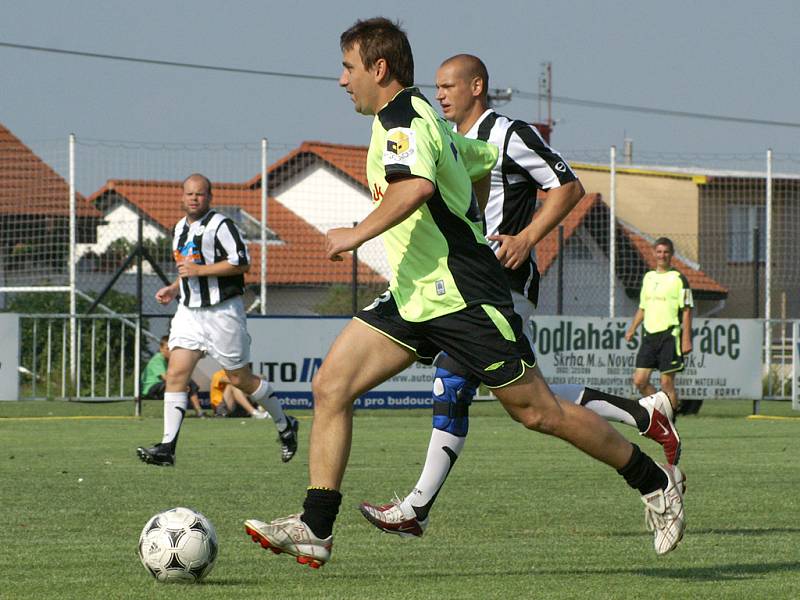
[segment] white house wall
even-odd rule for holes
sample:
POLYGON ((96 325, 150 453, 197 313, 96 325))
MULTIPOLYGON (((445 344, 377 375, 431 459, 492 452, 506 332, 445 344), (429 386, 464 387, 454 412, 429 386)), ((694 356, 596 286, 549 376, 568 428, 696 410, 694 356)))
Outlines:
MULTIPOLYGON (((78 258, 91 251, 99 255, 105 252, 111 243, 120 238, 124 238, 133 243, 137 242, 137 228, 138 214, 129 206, 125 204, 120 204, 104 215, 105 224, 98 226, 96 230, 97 240, 95 244, 76 244, 76 250, 78 258)), ((162 230, 145 221, 143 225, 143 239, 155 241, 165 235, 162 230)))
MULTIPOLYGON (((609 316, 609 284, 608 280, 609 262, 606 255, 584 228, 580 227, 565 243, 564 253, 565 257, 563 273, 563 314, 568 315, 597 316, 609 316), (569 245, 579 239, 591 252, 591 258, 581 259, 570 256, 569 245)), ((546 274, 541 278, 539 304, 536 313, 551 315, 556 314, 557 304, 558 272, 558 262, 563 258, 559 255, 550 266, 546 274)), ((616 316, 625 318, 632 316, 639 302, 628 297, 620 281, 615 279, 615 308, 616 316)))
MULTIPOLYGON (((372 210, 373 205, 371 195, 361 187, 334 171, 326 165, 317 164, 304 170, 296 176, 283 183, 277 193, 270 192, 279 202, 323 233, 334 227, 349 226, 364 219, 372 210)), ((376 238, 359 249, 358 258, 387 279, 391 276, 383 244, 376 238)))

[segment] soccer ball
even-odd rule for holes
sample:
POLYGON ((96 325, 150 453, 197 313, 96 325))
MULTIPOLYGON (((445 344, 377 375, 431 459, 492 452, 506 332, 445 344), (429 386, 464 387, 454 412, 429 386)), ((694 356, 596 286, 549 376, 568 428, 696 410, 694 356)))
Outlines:
POLYGON ((200 513, 184 507, 178 507, 157 514, 148 521, 141 533, 138 545, 138 555, 145 569, 159 582, 198 582, 212 570, 218 553, 218 545, 215 529, 209 520, 200 513))

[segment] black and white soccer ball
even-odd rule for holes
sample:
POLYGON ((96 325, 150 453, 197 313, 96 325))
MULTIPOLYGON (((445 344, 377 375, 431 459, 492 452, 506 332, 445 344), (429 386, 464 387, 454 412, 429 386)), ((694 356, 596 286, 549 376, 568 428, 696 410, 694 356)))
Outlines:
POLYGON ((218 544, 215 529, 210 521, 200 513, 184 507, 177 507, 154 515, 143 528, 138 542, 138 555, 145 569, 159 582, 197 582, 204 578, 212 569, 218 554, 218 544))

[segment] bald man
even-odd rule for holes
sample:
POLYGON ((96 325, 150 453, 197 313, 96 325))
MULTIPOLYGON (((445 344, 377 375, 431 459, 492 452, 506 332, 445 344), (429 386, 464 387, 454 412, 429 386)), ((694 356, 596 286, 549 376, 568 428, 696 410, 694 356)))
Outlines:
MULTIPOLYGON (((536 129, 524 121, 508 119, 488 107, 488 70, 478 57, 460 53, 444 61, 436 73, 436 98, 446 119, 452 122, 457 132, 467 137, 490 142, 500 149, 500 157, 491 174, 491 186, 484 210, 487 238, 506 272, 516 312, 524 319, 526 335, 530 338, 529 323, 538 299, 539 274, 535 263, 534 246, 564 219, 584 194, 583 187, 565 160, 543 140, 536 129), (537 191, 547 190, 547 199, 536 212, 537 191)), ((425 464, 417 484, 406 497, 379 506, 364 502, 360 507, 362 514, 380 530, 405 536, 421 537, 429 521, 429 513, 452 467, 463 448, 468 429, 468 409, 479 383, 449 356, 442 354, 437 358, 433 392, 433 429, 425 464)), ((608 420, 618 421, 636 427, 641 434, 662 444, 668 463, 674 466, 680 457, 680 439, 673 423, 673 415, 668 397, 662 392, 634 401, 582 386, 566 384, 549 386, 554 394, 591 410, 608 420)))
POLYGON ((168 305, 177 299, 178 307, 171 322, 168 343, 170 358, 165 378, 163 433, 162 441, 150 447, 139 446, 136 453, 144 463, 159 466, 174 466, 178 439, 187 405, 187 385, 198 362, 206 354, 223 366, 230 383, 267 409, 279 434, 282 462, 289 462, 297 450, 298 421, 285 414, 269 383, 253 374, 250 365, 250 342, 242 296, 250 260, 244 235, 230 218, 212 208, 212 183, 205 175, 194 173, 186 178, 182 185, 181 207, 185 215, 174 227, 173 252, 179 274, 174 282, 159 289, 154 297, 161 305, 168 305))

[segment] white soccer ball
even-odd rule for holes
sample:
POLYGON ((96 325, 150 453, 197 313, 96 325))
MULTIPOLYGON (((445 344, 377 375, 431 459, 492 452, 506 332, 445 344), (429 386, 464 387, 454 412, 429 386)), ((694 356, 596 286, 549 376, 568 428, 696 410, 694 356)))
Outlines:
POLYGON ((200 513, 184 507, 177 507, 154 515, 144 527, 139 538, 138 555, 145 569, 159 582, 198 582, 212 570, 218 553, 218 544, 215 530, 211 522, 200 513))

